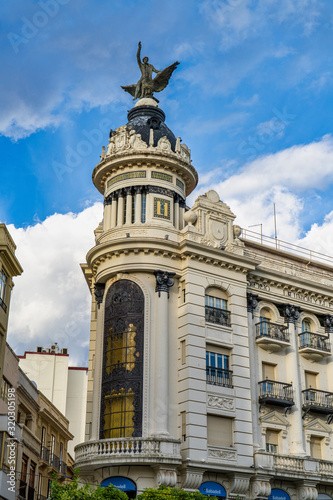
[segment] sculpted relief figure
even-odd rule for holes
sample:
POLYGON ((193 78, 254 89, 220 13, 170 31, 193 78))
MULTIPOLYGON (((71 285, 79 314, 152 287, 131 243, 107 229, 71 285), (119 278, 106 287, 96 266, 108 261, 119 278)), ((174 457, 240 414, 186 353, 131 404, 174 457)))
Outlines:
POLYGON ((153 93, 162 91, 166 87, 173 72, 180 62, 176 62, 161 71, 155 69, 153 65, 148 63, 148 57, 144 57, 141 62, 141 41, 138 45, 137 58, 138 63, 141 73, 141 77, 137 83, 129 86, 122 86, 122 88, 133 96, 133 100, 146 97, 154 98, 158 103, 158 100, 153 97, 153 93), (152 79, 153 72, 157 75, 152 79))

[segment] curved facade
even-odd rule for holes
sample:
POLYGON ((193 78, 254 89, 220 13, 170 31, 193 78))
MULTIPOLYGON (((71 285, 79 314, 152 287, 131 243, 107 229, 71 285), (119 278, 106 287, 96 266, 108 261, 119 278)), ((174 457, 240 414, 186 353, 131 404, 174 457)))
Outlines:
POLYGON ((87 263, 82 266, 92 297, 86 441, 76 447, 76 464, 83 480, 97 485, 115 478, 125 484, 135 484, 132 496, 146 488, 162 484, 191 490, 218 491, 221 498, 238 499, 309 500, 333 498, 333 449, 332 432, 333 410, 333 360, 330 338, 333 328, 333 259, 321 263, 294 250, 282 252, 275 241, 251 238, 234 225, 235 216, 214 190, 200 195, 189 210, 185 199, 197 185, 198 177, 191 161, 189 148, 173 135, 164 122, 164 114, 153 101, 147 106, 146 99, 143 107, 139 103, 129 112, 127 124, 112 131, 109 142, 93 172, 93 182, 104 198, 103 220, 95 231, 96 245, 87 253, 87 263))

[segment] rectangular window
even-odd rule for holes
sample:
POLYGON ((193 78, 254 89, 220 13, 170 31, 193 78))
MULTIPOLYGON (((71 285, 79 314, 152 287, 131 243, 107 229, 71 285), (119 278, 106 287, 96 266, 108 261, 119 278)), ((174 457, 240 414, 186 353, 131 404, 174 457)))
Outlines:
POLYGON ((19 486, 19 495, 23 497, 24 499, 26 496, 27 477, 28 461, 28 457, 24 455, 23 454, 21 468, 21 472, 19 486))
POLYGON ((51 438, 51 444, 50 451, 51 461, 52 461, 54 456, 55 450, 55 437, 52 433, 51 438))
POLYGON ((7 404, 8 400, 8 390, 13 386, 5 379, 7 378, 3 377, 1 385, 1 399, 3 399, 7 404))
POLYGON ((136 200, 136 194, 134 193, 132 197, 132 221, 130 222, 135 223, 135 216, 136 200))
POLYGON ((186 347, 185 340, 182 340, 181 343, 181 362, 183 366, 186 362, 186 347))
POLYGON ((1 270, 0 275, 0 305, 5 311, 6 313, 7 308, 6 303, 5 305, 6 299, 6 294, 8 278, 4 270, 1 270))
POLYGON ((316 389, 317 389, 317 376, 318 374, 313 372, 305 371, 305 381, 306 389, 311 389, 309 388, 316 389))
POLYGON ((275 453, 279 452, 278 451, 278 446, 279 432, 274 430, 267 429, 266 432, 266 452, 275 453))
POLYGON ((260 335, 268 335, 270 332, 270 326, 269 324, 271 320, 268 318, 260 316, 260 335))
POLYGON ((145 223, 146 221, 146 194, 147 193, 143 192, 141 198, 141 223, 145 223))
POLYGON ((227 310, 227 300, 219 298, 213 296, 205 295, 205 305, 211 307, 218 309, 227 310))
POLYGON ((275 373, 276 365, 271 364, 262 362, 262 370, 263 380, 267 380, 266 379, 274 381, 275 379, 275 373))
POLYGON ((206 353, 206 375, 207 383, 215 385, 225 386, 232 387, 232 373, 229 369, 229 355, 208 351, 206 353))
POLYGON ((183 441, 186 441, 186 412, 181 412, 181 432, 183 441))
POLYGON ((134 416, 134 392, 130 388, 127 392, 123 388, 117 393, 114 389, 110 395, 105 396, 104 428, 104 439, 126 437, 132 437, 134 428, 134 424, 133 420, 134 416))
POLYGON ((8 279, 6 274, 3 269, 2 271, 1 269, 0 276, 0 298, 5 302, 6 297, 6 293, 7 283, 8 279))
POLYGON ((29 483, 29 488, 34 490, 35 482, 36 464, 32 461, 30 463, 29 483))
POLYGON ((311 457, 316 459, 320 459, 322 458, 321 449, 321 443, 322 439, 318 437, 312 436, 311 435, 310 442, 310 451, 311 457))
POLYGON ((233 445, 233 421, 231 418, 209 415, 207 415, 207 441, 209 445, 214 445, 224 447, 229 447, 233 445))

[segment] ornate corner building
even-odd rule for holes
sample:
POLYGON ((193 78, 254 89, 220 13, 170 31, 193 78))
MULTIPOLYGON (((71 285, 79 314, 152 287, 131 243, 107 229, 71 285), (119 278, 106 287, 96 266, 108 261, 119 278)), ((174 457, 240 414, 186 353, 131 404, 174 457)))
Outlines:
POLYGON ((278 241, 243 232, 234 223, 235 216, 214 190, 199 196, 190 210, 185 199, 196 187, 198 175, 191 163, 190 149, 166 127, 164 114, 153 99, 142 99, 128 113, 128 122, 111 133, 107 148, 102 150, 101 160, 93 171, 93 183, 104 197, 104 217, 95 232, 96 244, 87 254, 87 263, 82 266, 92 297, 86 440, 76 447, 75 465, 84 481, 95 484, 117 484, 132 496, 146 488, 162 484, 229 498, 320 500, 333 498, 333 361, 330 338, 333 327, 333 258, 303 253, 293 246, 281 248, 278 241))

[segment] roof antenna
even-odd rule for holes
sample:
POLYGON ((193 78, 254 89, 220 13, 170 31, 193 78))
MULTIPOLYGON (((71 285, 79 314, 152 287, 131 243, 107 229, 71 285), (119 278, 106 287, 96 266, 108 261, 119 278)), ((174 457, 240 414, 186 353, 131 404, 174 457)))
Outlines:
POLYGON ((276 214, 275 203, 273 204, 274 210, 274 225, 275 235, 274 235, 276 242, 276 247, 277 245, 277 233, 276 218, 276 214))

